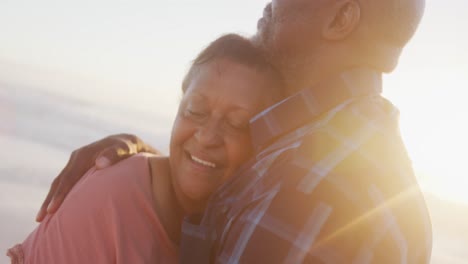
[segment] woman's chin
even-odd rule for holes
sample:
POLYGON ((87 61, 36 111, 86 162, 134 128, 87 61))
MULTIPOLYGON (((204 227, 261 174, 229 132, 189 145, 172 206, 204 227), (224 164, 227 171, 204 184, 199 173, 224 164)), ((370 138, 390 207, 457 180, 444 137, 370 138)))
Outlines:
POLYGON ((208 188, 205 186, 198 188, 192 186, 189 188, 185 188, 187 189, 182 188, 183 196, 184 196, 183 209, 188 213, 195 213, 202 212, 206 206, 208 200, 213 192, 216 188, 217 187, 208 188))

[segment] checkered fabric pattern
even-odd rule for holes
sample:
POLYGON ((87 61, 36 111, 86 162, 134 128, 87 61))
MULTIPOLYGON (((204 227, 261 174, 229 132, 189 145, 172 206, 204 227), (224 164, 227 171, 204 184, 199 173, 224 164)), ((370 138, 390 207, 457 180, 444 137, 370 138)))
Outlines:
POLYGON ((195 222, 191 218, 184 221, 180 255, 182 263, 384 263, 429 263, 432 244, 431 225, 428 212, 399 132, 397 108, 381 96, 381 74, 368 69, 355 69, 343 73, 332 80, 301 91, 261 113, 251 121, 252 140, 257 153, 253 159, 243 166, 235 176, 214 194, 204 215, 195 222))

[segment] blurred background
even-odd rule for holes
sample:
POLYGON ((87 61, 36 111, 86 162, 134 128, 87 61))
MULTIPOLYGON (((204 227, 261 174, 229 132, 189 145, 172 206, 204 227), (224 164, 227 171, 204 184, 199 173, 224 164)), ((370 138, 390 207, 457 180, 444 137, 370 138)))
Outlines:
MULTIPOLYGON (((203 47, 223 33, 232 32, 251 35, 267 1, 255 0, 224 1, 220 0, 117 0, 43 1, 0 0, 0 168, 0 252, 6 252, 7 247, 23 240, 35 226, 35 216, 52 180, 65 164, 72 150, 110 134, 125 132, 135 133, 156 147, 167 152, 170 128, 180 97, 180 84, 190 62, 203 47)), ((431 211, 434 231, 433 262, 447 264, 465 263, 468 258, 468 174, 465 166, 468 147, 468 103, 465 96, 468 85, 468 15, 468 2, 461 0, 426 0, 426 13, 419 30, 403 54, 398 69, 385 77, 384 94, 398 106, 401 112, 401 129, 431 211)), ((0 263, 7 263, 8 259, 1 255, 0 263)))

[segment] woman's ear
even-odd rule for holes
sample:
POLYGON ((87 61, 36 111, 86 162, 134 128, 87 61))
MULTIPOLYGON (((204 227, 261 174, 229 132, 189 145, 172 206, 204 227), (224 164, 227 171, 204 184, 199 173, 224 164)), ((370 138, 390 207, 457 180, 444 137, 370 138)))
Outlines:
POLYGON ((336 2, 331 11, 332 11, 327 23, 325 23, 322 33, 323 37, 328 40, 340 40, 345 38, 356 28, 360 21, 361 17, 361 8, 358 2, 354 0, 341 0, 336 2))

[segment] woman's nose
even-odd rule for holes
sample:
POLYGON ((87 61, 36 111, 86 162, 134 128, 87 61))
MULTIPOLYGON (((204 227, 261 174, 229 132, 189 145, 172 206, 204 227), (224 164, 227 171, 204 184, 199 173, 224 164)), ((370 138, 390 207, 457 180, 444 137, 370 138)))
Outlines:
POLYGON ((200 144, 205 147, 213 147, 221 145, 223 141, 222 138, 222 128, 220 124, 220 122, 212 121, 204 124, 199 127, 198 128, 196 133, 195 136, 199 143, 200 144))

